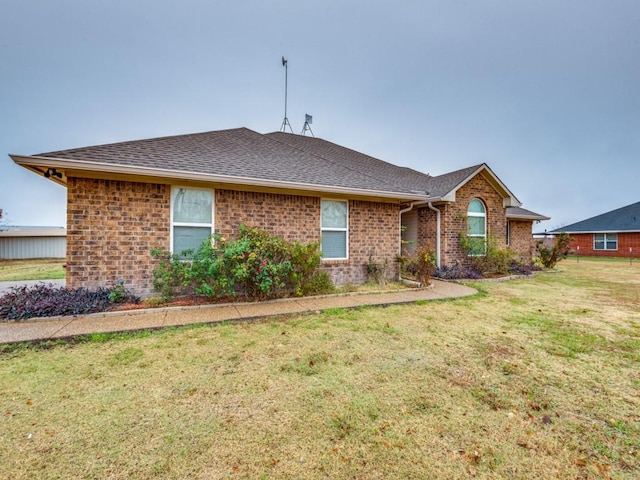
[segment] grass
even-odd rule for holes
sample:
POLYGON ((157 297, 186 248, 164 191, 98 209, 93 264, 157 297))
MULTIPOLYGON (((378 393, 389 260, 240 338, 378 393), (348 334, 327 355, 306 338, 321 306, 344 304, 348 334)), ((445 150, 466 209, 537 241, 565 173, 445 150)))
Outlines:
POLYGON ((65 271, 63 267, 64 259, 52 258, 50 259, 36 259, 12 260, 0 259, 0 281, 42 280, 57 279, 61 279, 65 278, 65 271))
POLYGON ((524 479, 535 478, 636 479, 640 472, 640 265, 582 259, 578 262, 562 261, 556 273, 540 274, 533 279, 496 283, 478 283, 484 293, 473 298, 383 308, 341 309, 280 320, 171 329, 138 333, 94 335, 70 342, 0 346, 0 478, 506 478, 524 479))

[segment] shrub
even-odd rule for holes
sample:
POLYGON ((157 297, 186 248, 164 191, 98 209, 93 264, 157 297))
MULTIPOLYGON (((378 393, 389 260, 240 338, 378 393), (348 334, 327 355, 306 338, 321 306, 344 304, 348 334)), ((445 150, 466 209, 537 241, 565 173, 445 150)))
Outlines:
POLYGON ((452 266, 443 266, 436 269, 434 273, 434 277, 442 279, 450 280, 467 279, 478 279, 483 278, 481 274, 472 268, 463 267, 459 264, 456 264, 452 266))
POLYGON ((496 238, 490 235, 487 239, 484 255, 471 254, 477 250, 477 244, 469 241, 477 239, 470 238, 463 234, 461 236, 461 245, 469 256, 473 269, 482 276, 495 275, 520 274, 527 274, 531 273, 531 267, 517 260, 515 252, 508 248, 502 249, 498 248, 496 238))
POLYGON ((389 268, 389 263, 386 257, 383 263, 374 262, 373 257, 373 253, 370 253, 368 261, 366 265, 367 279, 372 282, 382 286, 386 285, 389 268))
POLYGON ((299 296, 328 293, 334 290, 334 287, 327 272, 320 270, 321 259, 320 246, 319 242, 304 244, 298 241, 289 244, 289 252, 291 256, 292 270, 289 289, 295 296, 299 296))
POLYGON ((196 252, 186 251, 178 255, 162 251, 152 251, 153 255, 160 258, 160 262, 154 273, 154 288, 163 294, 163 298, 168 299, 176 292, 201 294, 216 298, 227 296, 245 295, 249 298, 259 300, 281 297, 289 294, 296 295, 305 295, 311 293, 322 293, 333 288, 326 273, 319 270, 321 258, 319 243, 303 244, 299 242, 290 243, 263 230, 248 227, 241 225, 238 230, 238 239, 227 240, 219 235, 205 241, 196 252))
POLYGON ((566 259, 569 254, 569 244, 572 239, 567 233, 560 233, 558 236, 553 247, 545 247, 542 240, 539 240, 536 245, 536 248, 540 261, 545 268, 554 268, 559 261, 566 259))
POLYGON ((76 315, 107 311, 116 303, 130 302, 139 303, 140 299, 127 292, 121 284, 112 288, 99 288, 95 290, 90 290, 85 288, 69 289, 48 284, 41 283, 33 286, 12 287, 7 293, 0 297, 0 317, 9 320, 17 320, 38 317, 46 317, 64 315, 76 315))
POLYGON ((427 246, 422 246, 416 249, 415 255, 409 256, 403 256, 399 257, 399 260, 403 276, 411 277, 424 285, 428 285, 430 280, 434 273, 436 262, 435 254, 431 248, 427 246))

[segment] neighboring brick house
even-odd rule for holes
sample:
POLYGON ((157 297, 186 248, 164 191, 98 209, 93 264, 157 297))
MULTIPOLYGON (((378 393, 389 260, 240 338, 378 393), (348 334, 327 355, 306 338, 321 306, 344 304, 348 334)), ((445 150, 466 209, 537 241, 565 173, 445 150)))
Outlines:
POLYGON ((571 250, 580 255, 611 257, 640 257, 640 202, 639 202, 563 227, 546 233, 554 236, 563 233, 569 234, 572 239, 569 246, 571 250))
POLYGON ((500 247, 508 244, 527 261, 531 260, 532 222, 547 218, 526 210, 485 163, 436 177, 379 160, 324 140, 280 132, 262 134, 243 128, 151 139, 59 151, 30 156, 10 155, 16 163, 67 188, 67 286, 104 286, 123 278, 126 288, 140 294, 150 294, 155 260, 150 253, 153 248, 177 252, 197 246, 213 232, 232 237, 240 224, 262 228, 290 240, 322 242, 323 266, 337 284, 365 282, 368 258, 378 262, 389 261, 391 275, 397 275, 397 257, 401 249, 401 224, 407 225, 402 235, 415 245, 428 244, 437 252, 438 263, 449 265, 468 258, 459 245, 461 231, 477 239, 481 249, 488 236, 496 238, 500 247))

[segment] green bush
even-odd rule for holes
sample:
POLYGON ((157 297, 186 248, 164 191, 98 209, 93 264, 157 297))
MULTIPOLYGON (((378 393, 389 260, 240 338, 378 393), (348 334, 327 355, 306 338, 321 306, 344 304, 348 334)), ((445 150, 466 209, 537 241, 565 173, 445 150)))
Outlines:
POLYGON ((373 259, 373 253, 370 253, 368 261, 366 265, 367 277, 368 281, 375 283, 379 285, 383 286, 387 284, 387 280, 389 269, 389 262, 386 257, 382 263, 375 262, 373 259))
POLYGON ((423 285, 428 285, 436 269, 436 255, 430 247, 425 245, 417 248, 414 255, 407 255, 399 257, 401 273, 404 278, 410 277, 421 283, 423 285))
POLYGON ((536 248, 540 261, 545 268, 554 268, 557 263, 563 259, 566 259, 569 253, 569 244, 572 239, 567 233, 560 233, 558 236, 553 247, 545 247, 542 240, 539 240, 536 245, 536 248))
POLYGON ((498 248, 495 236, 489 236, 486 241, 486 245, 479 246, 478 242, 478 238, 469 237, 464 234, 460 234, 461 245, 469 256, 473 269, 483 276, 490 275, 506 275, 511 273, 513 265, 518 263, 516 259, 516 253, 512 250, 508 248, 502 249, 498 248), (485 254, 479 254, 482 250, 485 254))
POLYGON ((238 239, 227 240, 219 235, 205 241, 196 252, 186 251, 178 255, 162 251, 155 251, 151 253, 160 258, 160 262, 154 273, 154 287, 167 299, 177 293, 193 293, 205 295, 215 298, 242 295, 255 300, 271 299, 291 295, 306 295, 331 291, 333 287, 327 273, 320 271, 321 254, 318 243, 303 244, 299 242, 288 242, 263 230, 248 227, 241 225, 238 230, 238 239))

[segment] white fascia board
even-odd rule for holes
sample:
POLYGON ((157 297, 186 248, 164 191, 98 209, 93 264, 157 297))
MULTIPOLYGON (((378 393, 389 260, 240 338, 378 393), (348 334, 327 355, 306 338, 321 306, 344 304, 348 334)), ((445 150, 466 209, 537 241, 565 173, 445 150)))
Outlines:
POLYGON ((116 164, 88 162, 79 160, 58 159, 46 157, 10 155, 15 163, 26 168, 43 165, 53 168, 68 169, 106 173, 146 176, 169 179, 231 184, 238 185, 287 189, 310 191, 328 193, 387 198, 414 201, 425 200, 428 196, 408 193, 386 191, 304 183, 214 174, 192 172, 116 164))

